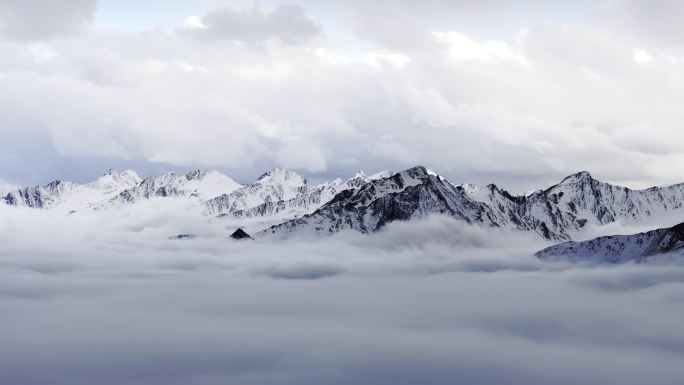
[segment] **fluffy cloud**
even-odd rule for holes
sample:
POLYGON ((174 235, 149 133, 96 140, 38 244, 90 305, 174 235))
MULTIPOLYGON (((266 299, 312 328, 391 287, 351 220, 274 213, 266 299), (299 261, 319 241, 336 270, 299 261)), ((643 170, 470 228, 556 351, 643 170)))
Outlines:
POLYGON ((187 209, 161 210, 154 201, 137 209, 66 216, 0 206, 0 339, 0 379, 3 383, 70 384, 170 383, 175 384, 285 384, 356 383, 438 384, 446 382, 536 384, 573 384, 597 381, 606 384, 678 384, 683 376, 684 334, 680 301, 684 292, 684 269, 679 265, 603 267, 540 263, 529 254, 542 244, 515 234, 487 232, 442 217, 390 225, 385 232, 372 236, 346 234, 313 242, 293 240, 284 244, 258 241, 236 242, 225 238, 229 232, 221 222, 211 222, 187 209), (199 236, 190 241, 168 240, 168 235, 191 232, 199 236))
POLYGON ((93 18, 98 0, 68 0, 62 1, 18 0, 2 0, 0 4, 0 36, 25 41, 41 40, 57 36, 74 34, 79 31, 93 18))
MULTIPOLYGON (((676 128, 682 119, 681 61, 676 51, 663 51, 624 35, 615 35, 590 23, 520 23, 486 38, 469 23, 454 25, 437 16, 439 1, 416 9, 407 2, 375 2, 365 14, 358 3, 331 2, 329 6, 343 16, 335 23, 320 12, 306 12, 307 6, 273 4, 219 9, 189 19, 174 32, 94 30, 80 36, 50 41, 39 46, 0 43, 0 87, 7 91, 0 95, 0 130, 13 141, 5 145, 0 169, 11 183, 39 183, 62 175, 62 169, 45 168, 45 176, 30 181, 14 180, 21 162, 7 161, 31 155, 53 165, 82 157, 168 165, 178 167, 216 167, 239 179, 247 180, 274 165, 294 167, 325 177, 351 174, 356 169, 398 169, 423 163, 458 182, 499 183, 518 192, 548 184, 574 171, 588 169, 601 179, 638 186, 682 181, 682 154, 675 144, 684 139, 676 128), (635 60, 635 52, 647 52, 651 60, 635 60), (408 25, 389 16, 394 12, 405 15, 408 25)), ((485 22, 493 14, 511 6, 509 2, 493 2, 481 8, 457 4, 443 8, 445 13, 485 22)))
POLYGON ((260 42, 268 38, 277 38, 288 43, 300 43, 318 35, 319 27, 307 17, 303 8, 295 5, 280 5, 269 11, 262 10, 257 2, 250 9, 235 9, 226 7, 212 11, 203 17, 191 16, 187 18, 184 27, 179 32, 200 39, 237 41, 250 43, 255 41, 260 42))
POLYGON ((655 2, 644 0, 621 0, 612 2, 605 6, 601 13, 601 21, 611 27, 616 28, 636 39, 653 44, 660 48, 668 46, 676 46, 684 49, 684 40, 682 36, 684 29, 680 20, 684 15, 684 3, 674 0, 663 0, 655 2))

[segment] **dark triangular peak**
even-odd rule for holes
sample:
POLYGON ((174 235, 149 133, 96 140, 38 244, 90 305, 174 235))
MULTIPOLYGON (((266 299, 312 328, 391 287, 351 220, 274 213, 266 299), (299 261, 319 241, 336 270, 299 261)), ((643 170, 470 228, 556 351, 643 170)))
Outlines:
POLYGON ((233 232, 230 236, 230 238, 237 240, 249 239, 253 239, 252 237, 241 228, 238 228, 237 230, 233 232))

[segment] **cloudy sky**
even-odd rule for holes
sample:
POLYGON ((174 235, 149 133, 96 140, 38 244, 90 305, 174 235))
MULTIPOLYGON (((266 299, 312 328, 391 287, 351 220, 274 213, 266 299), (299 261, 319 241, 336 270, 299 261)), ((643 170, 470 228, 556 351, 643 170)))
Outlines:
POLYGON ((274 166, 292 168, 318 179, 351 175, 357 170, 400 169, 423 163, 457 182, 498 183, 517 192, 548 184, 578 170, 588 170, 601 179, 636 187, 684 181, 683 79, 684 73, 684 3, 672 0, 555 1, 495 0, 477 1, 305 0, 281 1, 155 0, 0 0, 0 184, 40 184, 56 178, 87 181, 109 168, 134 168, 145 176, 172 169, 216 168, 245 183, 274 166))

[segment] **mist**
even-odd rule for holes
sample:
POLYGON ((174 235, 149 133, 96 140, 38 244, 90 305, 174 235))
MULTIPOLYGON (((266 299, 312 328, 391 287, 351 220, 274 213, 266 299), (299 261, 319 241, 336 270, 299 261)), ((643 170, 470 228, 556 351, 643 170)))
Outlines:
POLYGON ((684 266, 673 264, 603 266, 540 262, 532 254, 548 244, 531 234, 500 232, 471 227, 443 217, 396 223, 373 235, 346 233, 318 240, 232 241, 227 222, 207 219, 179 200, 174 210, 162 209, 158 200, 136 208, 66 215, 43 211, 0 206, 0 384, 380 384, 550 384, 678 384, 684 376, 684 306, 684 266), (168 239, 182 232, 197 235, 189 240, 168 239))

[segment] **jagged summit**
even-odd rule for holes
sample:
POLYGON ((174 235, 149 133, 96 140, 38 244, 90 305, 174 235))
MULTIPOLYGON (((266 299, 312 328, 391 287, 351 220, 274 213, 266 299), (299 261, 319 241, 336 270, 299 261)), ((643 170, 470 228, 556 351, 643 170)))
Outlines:
POLYGON ((256 183, 286 182, 284 181, 290 182, 296 184, 308 184, 305 178, 296 172, 291 170, 280 168, 273 168, 273 169, 263 174, 258 178, 257 177, 256 183))
POLYGON ((105 189, 109 190, 116 189, 125 189, 130 188, 140 183, 142 180, 136 172, 132 170, 125 170, 124 172, 120 173, 112 169, 110 169, 96 180, 86 185, 87 186, 96 189, 105 189))
POLYGON ((547 248, 536 253, 537 257, 543 260, 564 260, 572 262, 587 261, 599 263, 643 262, 655 256, 681 256, 684 249, 684 222, 673 227, 654 230, 637 234, 606 236, 580 242, 567 242, 547 248))
POLYGON ((417 165, 402 172, 415 177, 424 176, 425 176, 429 175, 428 169, 424 166, 420 165, 417 165))
POLYGON ((264 174, 253 184, 241 185, 216 170, 196 170, 188 172, 171 172, 141 180, 135 172, 129 170, 119 173, 112 169, 95 181, 85 185, 57 180, 47 185, 13 190, 7 193, 0 201, 10 205, 48 209, 59 208, 65 212, 87 209, 105 209, 133 204, 145 199, 182 198, 209 216, 219 216, 231 221, 231 226, 248 226, 255 229, 268 229, 267 233, 280 235, 294 233, 332 234, 346 229, 363 232, 376 231, 392 221, 413 219, 435 214, 450 216, 465 223, 487 227, 535 232, 546 239, 564 241, 578 238, 587 226, 598 226, 615 222, 640 224, 665 218, 672 222, 684 214, 684 184, 640 190, 633 190, 598 181, 585 171, 568 176, 556 185, 523 195, 512 195, 496 185, 480 186, 469 184, 454 184, 421 165, 398 172, 384 171, 368 176, 362 170, 349 180, 337 179, 315 185, 307 183, 304 177, 291 170, 276 168, 264 174))
POLYGON ((590 172, 586 171, 581 171, 570 175, 565 178, 564 177, 564 181, 569 180, 589 180, 593 179, 593 178, 590 172))
POLYGON ((393 175, 363 184, 355 190, 343 191, 313 213, 280 224, 264 231, 261 235, 274 234, 302 233, 330 234, 347 229, 372 233, 391 221, 410 219, 434 214, 447 215, 470 224, 535 232, 548 240, 570 240, 590 224, 598 226, 617 221, 636 222, 645 221, 655 217, 677 215, 684 206, 684 184, 650 190, 635 191, 597 181, 586 171, 574 174, 546 190, 537 190, 527 195, 513 195, 493 183, 483 188, 470 184, 455 185, 419 165, 393 175))
POLYGON ((554 190, 564 189, 571 188, 582 188, 582 186, 603 183, 593 178, 591 174, 587 171, 582 171, 577 173, 572 174, 566 177, 560 182, 550 187, 545 190, 547 192, 554 190))

